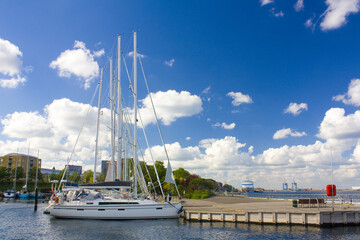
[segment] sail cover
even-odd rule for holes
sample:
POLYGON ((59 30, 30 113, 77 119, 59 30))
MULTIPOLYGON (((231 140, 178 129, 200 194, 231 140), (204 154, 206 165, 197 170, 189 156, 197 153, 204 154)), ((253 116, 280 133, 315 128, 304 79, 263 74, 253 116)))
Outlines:
POLYGON ((113 176, 112 172, 113 174, 112 168, 112 164, 110 161, 109 163, 106 176, 105 181, 105 182, 109 182, 114 180, 113 176))
POLYGON ((175 182, 171 166, 169 160, 168 163, 165 179, 165 182, 171 183, 175 184, 175 182))

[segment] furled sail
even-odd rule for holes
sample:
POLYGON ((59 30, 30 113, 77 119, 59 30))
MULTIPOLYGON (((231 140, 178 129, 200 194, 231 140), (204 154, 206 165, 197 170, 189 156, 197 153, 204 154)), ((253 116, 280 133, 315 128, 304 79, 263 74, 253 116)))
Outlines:
POLYGON ((165 182, 171 183, 175 184, 175 182, 172 169, 169 160, 168 163, 165 179, 165 182))
POLYGON ((113 176, 112 172, 113 174, 112 168, 112 164, 110 161, 109 163, 106 176, 105 181, 106 182, 114 181, 113 180, 113 176))

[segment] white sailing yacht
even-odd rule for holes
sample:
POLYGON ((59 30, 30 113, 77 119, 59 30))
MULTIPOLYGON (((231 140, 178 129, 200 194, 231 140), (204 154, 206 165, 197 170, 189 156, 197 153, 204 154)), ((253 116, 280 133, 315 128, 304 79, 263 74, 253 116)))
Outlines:
MULTIPOLYGON (((112 84, 110 84, 111 116, 111 162, 110 169, 112 181, 99 183, 95 183, 96 175, 96 170, 98 139, 99 130, 100 100, 101 96, 99 93, 97 134, 95 156, 94 177, 94 183, 83 185, 76 187, 64 188, 52 197, 50 204, 47 210, 52 216, 59 218, 96 219, 148 219, 171 218, 178 218, 182 208, 179 198, 173 198, 169 197, 167 201, 162 188, 159 177, 154 164, 155 171, 162 195, 162 197, 155 199, 154 195, 149 193, 137 155, 137 85, 137 51, 136 32, 134 32, 133 77, 134 77, 133 86, 134 104, 133 137, 131 137, 133 152, 133 164, 132 179, 129 179, 125 170, 127 168, 126 147, 124 157, 122 158, 121 142, 122 136, 122 117, 121 103, 120 70, 120 42, 121 40, 118 35, 118 95, 117 111, 119 115, 118 120, 118 161, 117 176, 115 170, 115 151, 114 147, 115 137, 115 133, 113 125, 115 129, 114 104, 112 84), (121 169, 122 163, 122 159, 124 159, 124 169, 121 169), (141 193, 138 194, 138 184, 140 187, 141 193), (114 176, 119 178, 115 181, 114 176)), ((179 194, 173 175, 169 161, 165 180, 174 184, 179 194)), ((110 58, 110 78, 112 82, 112 62, 110 58)), ((102 86, 102 79, 103 71, 102 69, 100 81, 100 93, 102 86)))

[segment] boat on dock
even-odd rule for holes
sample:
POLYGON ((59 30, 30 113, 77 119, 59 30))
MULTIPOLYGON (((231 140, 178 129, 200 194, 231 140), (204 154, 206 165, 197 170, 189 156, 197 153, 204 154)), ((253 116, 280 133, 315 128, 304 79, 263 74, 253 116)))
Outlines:
POLYGON ((60 198, 58 197, 54 199, 55 203, 49 210, 50 214, 55 217, 60 218, 93 219, 117 219, 121 220, 130 219, 151 219, 174 218, 178 218, 181 211, 182 210, 180 202, 173 202, 159 201, 149 198, 139 197, 141 198, 134 198, 120 190, 128 189, 131 185, 127 182, 122 182, 117 181, 113 182, 107 182, 103 183, 79 186, 78 188, 72 188, 64 189, 60 198))
POLYGON ((6 190, 3 194, 4 198, 16 198, 16 194, 15 190, 11 189, 6 190))
MULTIPOLYGON (((155 219, 178 218, 182 210, 178 188, 174 179, 169 159, 165 181, 174 184, 176 190, 179 197, 171 197, 171 193, 166 197, 153 160, 156 175, 158 184, 149 183, 145 181, 143 167, 146 168, 146 164, 142 166, 138 160, 137 123, 139 119, 137 111, 138 106, 137 93, 137 59, 139 56, 137 52, 136 33, 134 31, 133 70, 133 83, 130 84, 134 100, 134 109, 132 114, 128 113, 122 102, 120 82, 120 66, 121 56, 120 35, 118 35, 118 78, 115 82, 112 75, 112 59, 110 59, 110 91, 111 119, 111 125, 110 129, 111 133, 111 160, 105 182, 96 183, 96 175, 98 152, 98 140, 101 108, 101 96, 103 69, 101 71, 99 94, 97 129, 96 142, 95 146, 94 183, 73 187, 73 186, 61 188, 63 179, 57 188, 53 189, 53 194, 45 211, 51 215, 58 218, 95 219, 155 219), (127 158, 127 144, 132 150, 132 156, 127 158), (129 126, 131 124, 134 126, 132 132, 129 126), (117 165, 115 159, 115 154, 117 154, 117 165), (133 121, 129 121, 131 114, 133 121), (115 139, 119 140, 115 145, 115 139), (117 92, 114 90, 117 85, 117 92), (154 186, 158 187, 157 191, 154 186), (156 195, 160 192, 160 196, 156 195)), ((63 176, 64 177, 71 158, 70 157, 63 176)), ((147 143, 147 138, 143 128, 144 135, 147 143)), ((159 133, 163 142, 163 140, 160 129, 159 133)), ((157 121, 156 114, 154 109, 154 114, 157 121)))

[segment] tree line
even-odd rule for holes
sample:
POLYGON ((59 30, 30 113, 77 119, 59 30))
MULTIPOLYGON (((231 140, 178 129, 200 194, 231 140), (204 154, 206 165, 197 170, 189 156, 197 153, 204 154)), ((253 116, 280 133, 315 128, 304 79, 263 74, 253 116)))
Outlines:
MULTIPOLYGON (((182 197, 200 199, 211 197, 217 192, 228 191, 226 192, 239 191, 229 184, 223 184, 212 179, 206 179, 199 176, 200 175, 192 174, 183 168, 180 168, 172 172, 178 187, 179 192, 182 197)), ((142 162, 141 166, 145 179, 148 184, 151 193, 162 194, 157 180, 155 170, 153 165, 146 165, 142 162)), ((164 193, 167 194, 178 195, 174 184, 165 182, 166 170, 162 161, 156 161, 155 164, 159 177, 160 181, 162 184, 164 193)), ((66 173, 64 179, 75 183, 84 184, 93 182, 93 171, 89 170, 84 172, 83 177, 76 171, 71 174, 66 173)), ((63 169, 57 174, 55 173, 45 176, 38 170, 38 178, 39 182, 49 182, 52 180, 58 180, 60 181, 64 173, 65 169, 63 169)), ((10 173, 6 167, 0 167, 0 181, 9 181, 15 179, 15 169, 11 169, 10 173)), ((26 175, 24 170, 21 166, 16 169, 16 179, 23 179, 26 175)), ((33 168, 29 171, 28 176, 29 180, 35 180, 36 174, 36 168, 33 168)), ((96 178, 97 182, 105 182, 105 174, 99 174, 96 178)), ((130 171, 130 177, 134 174, 130 171)))

